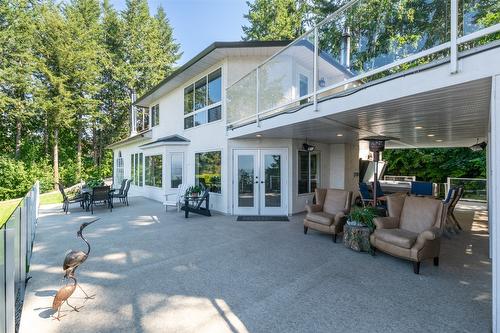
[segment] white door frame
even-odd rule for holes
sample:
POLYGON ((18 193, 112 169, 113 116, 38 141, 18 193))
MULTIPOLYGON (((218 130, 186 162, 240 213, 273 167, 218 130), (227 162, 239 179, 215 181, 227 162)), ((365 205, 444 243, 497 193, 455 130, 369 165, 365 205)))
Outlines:
POLYGON ((233 187, 232 206, 234 215, 288 215, 288 148, 233 148, 233 166, 232 179, 233 187), (265 207, 265 183, 264 156, 267 154, 278 154, 281 156, 280 165, 280 194, 281 203, 280 207, 265 207), (242 155, 252 155, 254 159, 254 172, 253 176, 254 192, 254 207, 238 207, 238 172, 239 174, 237 157, 242 155))

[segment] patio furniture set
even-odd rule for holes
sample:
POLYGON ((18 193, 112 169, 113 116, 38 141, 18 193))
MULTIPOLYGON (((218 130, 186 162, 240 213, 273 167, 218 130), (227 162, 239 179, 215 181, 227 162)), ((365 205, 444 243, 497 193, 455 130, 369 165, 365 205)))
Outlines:
POLYGON ((97 186, 92 188, 84 186, 79 193, 71 197, 66 194, 63 184, 58 183, 58 187, 63 199, 63 209, 66 214, 68 213, 70 204, 79 203, 81 208, 87 211, 91 211, 93 215, 95 206, 102 203, 108 207, 111 212, 114 207, 114 199, 118 199, 122 203, 128 206, 129 205, 128 196, 128 192, 130 188, 131 180, 125 179, 124 178, 119 189, 113 189, 109 186, 97 186))
MULTIPOLYGON (((461 229, 453 213, 455 207, 463 192, 463 188, 451 188, 445 200, 438 200, 433 197, 403 193, 396 193, 389 195, 384 195, 383 203, 378 203, 379 212, 383 209, 383 215, 373 218, 374 230, 366 226, 352 225, 346 224, 351 208, 352 192, 343 190, 318 188, 315 192, 315 204, 306 206, 307 214, 304 220, 304 235, 311 229, 332 235, 332 241, 336 242, 338 234, 343 233, 344 244, 348 247, 357 251, 365 251, 374 254, 376 249, 393 256, 413 262, 414 273, 419 274, 421 262, 428 259, 433 259, 434 265, 439 266, 440 236, 451 228, 461 229)), ((360 192, 364 206, 371 205, 362 192, 367 189, 360 183, 360 192)))
POLYGON ((165 194, 166 199, 167 200, 163 203, 167 212, 169 207, 175 207, 178 212, 182 209, 185 213, 185 218, 188 218, 190 212, 206 216, 212 216, 209 207, 209 189, 202 187, 202 191, 201 194, 197 193, 187 193, 190 187, 184 184, 180 184, 177 189, 177 192, 165 194))

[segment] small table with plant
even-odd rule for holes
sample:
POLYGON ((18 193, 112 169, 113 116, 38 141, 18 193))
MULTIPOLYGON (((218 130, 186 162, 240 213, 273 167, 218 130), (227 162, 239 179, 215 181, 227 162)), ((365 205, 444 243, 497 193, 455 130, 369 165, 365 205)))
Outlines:
POLYGON ((368 252, 373 254, 373 250, 370 243, 370 236, 375 227, 373 220, 377 215, 376 209, 372 207, 365 207, 363 208, 357 208, 352 211, 348 218, 347 222, 344 226, 343 242, 346 247, 359 252, 368 252))

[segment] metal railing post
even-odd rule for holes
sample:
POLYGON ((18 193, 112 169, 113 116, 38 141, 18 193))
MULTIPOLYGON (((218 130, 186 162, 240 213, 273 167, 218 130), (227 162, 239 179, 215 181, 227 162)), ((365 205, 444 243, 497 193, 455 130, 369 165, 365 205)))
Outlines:
POLYGON ((20 229, 19 242, 20 242, 19 247, 19 281, 18 281, 21 291, 20 290, 22 296, 24 293, 24 288, 26 277, 26 269, 27 263, 26 258, 28 246, 28 228, 27 226, 29 222, 29 210, 30 192, 23 200, 23 205, 20 211, 20 224, 19 231, 20 229))
POLYGON ((450 74, 454 74, 458 72, 458 47, 457 43, 458 33, 458 0, 451 0, 450 26, 450 74))
POLYGON ((314 111, 318 111, 317 98, 318 75, 318 49, 319 51, 318 42, 318 30, 316 25, 314 28, 314 48, 313 69, 313 95, 314 111))
POLYGON ((260 127, 259 106, 259 92, 260 94, 259 85, 259 67, 260 69, 259 65, 256 69, 256 121, 257 127, 260 127))
POLYGON ((15 271, 15 230, 10 228, 9 229, 5 228, 5 258, 4 256, 5 264, 5 327, 5 333, 15 333, 15 304, 16 294, 15 271))

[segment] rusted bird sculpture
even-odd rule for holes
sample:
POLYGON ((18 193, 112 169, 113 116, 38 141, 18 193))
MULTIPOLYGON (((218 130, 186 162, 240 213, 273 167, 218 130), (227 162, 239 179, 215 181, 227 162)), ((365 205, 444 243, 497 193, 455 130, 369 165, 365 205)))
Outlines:
POLYGON ((57 316, 53 318, 59 321, 61 317, 60 312, 62 306, 65 302, 69 306, 75 311, 79 312, 79 308, 72 305, 67 301, 71 297, 75 290, 77 285, 77 280, 73 275, 68 278, 73 280, 73 284, 68 284, 61 288, 60 289, 55 296, 53 301, 52 308, 54 311, 57 310, 57 316))
MULTIPOLYGON (((81 251, 82 250, 77 251, 73 250, 69 252, 64 259, 63 268, 65 272, 64 278, 70 278, 75 276, 75 271, 82 263, 86 261, 91 250, 91 246, 87 240, 83 235, 83 230, 89 225, 99 220, 99 218, 92 221, 82 223, 77 233, 77 237, 79 237, 86 243, 87 247, 87 252, 81 251)), ((88 300, 95 296, 89 296, 78 284, 78 286, 82 291, 85 295, 88 300)))

